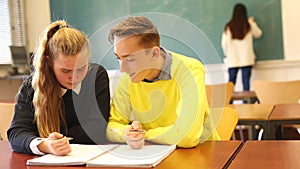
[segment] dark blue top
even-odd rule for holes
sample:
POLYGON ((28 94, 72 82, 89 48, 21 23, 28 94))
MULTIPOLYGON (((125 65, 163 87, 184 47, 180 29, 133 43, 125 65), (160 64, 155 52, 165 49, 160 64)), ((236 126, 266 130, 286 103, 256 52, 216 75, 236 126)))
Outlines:
MULTIPOLYGON (((97 64, 89 64, 89 70, 81 85, 81 89, 79 95, 69 89, 63 96, 63 102, 65 115, 66 127, 63 124, 61 128, 61 134, 74 138, 70 143, 87 144, 99 144, 106 143, 105 134, 107 123, 109 117, 110 105, 109 80, 106 70, 101 66, 97 64)), ((33 154, 29 146, 30 142, 35 138, 39 136, 37 125, 34 119, 34 107, 32 102, 34 93, 31 83, 33 76, 29 76, 23 83, 18 94, 14 115, 11 125, 7 133, 9 141, 13 150, 19 152, 33 154)))

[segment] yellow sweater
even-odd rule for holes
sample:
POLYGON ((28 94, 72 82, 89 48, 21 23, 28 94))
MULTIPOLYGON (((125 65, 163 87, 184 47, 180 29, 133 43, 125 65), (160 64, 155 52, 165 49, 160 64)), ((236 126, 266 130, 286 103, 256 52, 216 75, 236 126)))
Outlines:
POLYGON ((172 53, 171 80, 160 80, 150 83, 143 82, 135 83, 131 82, 130 78, 127 74, 123 74, 120 78, 114 96, 111 106, 110 116, 107 131, 107 137, 110 141, 117 142, 124 142, 122 132, 118 132, 110 129, 122 129, 127 128, 130 121, 135 120, 139 121, 142 125, 143 129, 147 130, 145 138, 150 141, 163 144, 175 144, 179 147, 194 147, 200 142, 208 140, 218 140, 219 137, 214 128, 209 122, 206 122, 209 112, 209 108, 206 97, 205 88, 205 74, 204 67, 199 61, 174 53, 172 53))

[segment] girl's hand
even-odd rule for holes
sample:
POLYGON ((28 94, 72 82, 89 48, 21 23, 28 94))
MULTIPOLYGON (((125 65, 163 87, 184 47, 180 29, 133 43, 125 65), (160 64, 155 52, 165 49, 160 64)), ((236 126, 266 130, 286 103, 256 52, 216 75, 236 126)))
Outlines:
POLYGON ((61 134, 56 132, 49 134, 48 138, 44 139, 38 146, 39 150, 44 153, 49 153, 51 154, 63 156, 68 154, 71 152, 71 148, 69 143, 69 139, 65 137, 61 134))
POLYGON ((255 22, 255 18, 252 16, 250 16, 249 19, 249 21, 255 22))

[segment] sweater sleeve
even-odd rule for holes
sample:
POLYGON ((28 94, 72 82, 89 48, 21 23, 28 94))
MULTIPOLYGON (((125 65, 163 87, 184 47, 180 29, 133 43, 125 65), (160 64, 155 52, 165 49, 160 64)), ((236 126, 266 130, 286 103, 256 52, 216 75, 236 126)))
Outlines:
POLYGON ((108 126, 106 131, 108 140, 115 142, 126 142, 123 138, 123 133, 121 132, 117 132, 110 129, 123 129, 127 128, 130 122, 131 108, 130 100, 129 98, 128 89, 130 80, 128 76, 124 73, 120 78, 111 104, 110 115, 108 126), (122 109, 122 112, 117 111, 122 109))
POLYGON ((12 148, 14 151, 23 153, 32 154, 32 152, 29 145, 31 141, 35 138, 39 136, 36 124, 34 121, 34 108, 32 103, 33 95, 33 90, 31 86, 31 80, 27 79, 23 83, 17 97, 17 101, 15 107, 14 114, 11 125, 7 132, 8 138, 12 148))
POLYGON ((225 58, 226 57, 228 56, 228 46, 231 39, 231 33, 228 28, 227 30, 226 28, 222 34, 221 44, 225 58))
POLYGON ((251 29, 252 34, 254 38, 260 38, 262 35, 262 31, 254 20, 249 19, 249 22, 251 29))

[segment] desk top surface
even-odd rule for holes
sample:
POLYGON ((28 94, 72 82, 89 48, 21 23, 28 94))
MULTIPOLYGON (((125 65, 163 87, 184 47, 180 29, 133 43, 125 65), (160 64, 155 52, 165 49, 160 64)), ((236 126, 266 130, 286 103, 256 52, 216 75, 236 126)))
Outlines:
POLYGON ((233 160, 229 166, 229 169, 249 169, 247 168, 263 169, 268 168, 277 169, 290 168, 288 169, 296 168, 300 168, 299 154, 300 150, 300 140, 271 140, 267 141, 247 141, 243 146, 240 151, 237 155, 233 160))
POLYGON ((269 120, 300 120, 300 104, 277 104, 274 108, 274 109, 272 113, 269 118, 269 120))
POLYGON ((268 120, 269 117, 274 107, 274 105, 272 104, 239 104, 235 105, 230 105, 230 107, 232 107, 236 110, 239 115, 239 120, 268 120))
MULTIPOLYGON (((223 168, 232 158, 235 153, 242 144, 241 141, 236 140, 234 141, 208 141, 202 144, 199 144, 197 147, 188 149, 182 149, 178 148, 160 164, 156 168, 162 169, 167 168, 177 169, 187 168, 191 169, 195 168, 196 169, 218 168, 223 168)), ((9 145, 8 141, 0 141, 0 169, 37 169, 42 167, 36 166, 26 166, 26 161, 37 156, 35 156, 17 153, 12 151, 9 145)), ((55 167, 55 169, 86 169, 86 166, 62 166, 60 167, 55 167)), ((52 167, 43 166, 43 169, 52 169, 52 167)))

